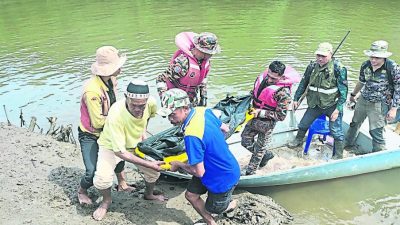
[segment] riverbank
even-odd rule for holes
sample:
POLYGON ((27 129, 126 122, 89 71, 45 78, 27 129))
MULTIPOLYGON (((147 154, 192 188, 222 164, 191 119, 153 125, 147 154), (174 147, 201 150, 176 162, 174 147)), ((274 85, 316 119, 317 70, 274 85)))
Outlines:
MULTIPOLYGON (((177 180, 160 179, 157 188, 167 194, 170 199, 167 203, 161 204, 143 200, 142 196, 143 190, 139 188, 144 186, 142 178, 129 163, 126 169, 129 182, 138 185, 138 191, 131 193, 117 192, 113 190, 113 203, 105 219, 99 222, 93 220, 91 216, 97 205, 84 207, 79 205, 76 195, 76 190, 81 176, 84 172, 84 168, 79 147, 68 143, 58 142, 50 137, 29 131, 25 129, 0 123, 0 146, 2 153, 0 160, 2 191, 0 191, 0 224, 121 224, 191 224, 201 218, 185 199, 184 194, 186 182, 177 180)), ((267 224, 271 222, 275 224, 289 223, 292 219, 289 213, 270 198, 266 196, 250 194, 242 190, 237 190, 234 195, 241 203, 240 207, 232 213, 219 220, 218 224, 267 224)), ((95 201, 100 194, 92 187, 88 193, 95 201)))

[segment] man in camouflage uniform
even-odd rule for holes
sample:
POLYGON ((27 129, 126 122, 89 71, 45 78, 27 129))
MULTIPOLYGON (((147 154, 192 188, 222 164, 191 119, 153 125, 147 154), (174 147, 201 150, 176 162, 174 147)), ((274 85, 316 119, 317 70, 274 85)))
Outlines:
POLYGON ((353 118, 346 136, 346 147, 353 147, 359 132, 360 126, 368 116, 369 122, 369 132, 372 138, 372 152, 380 151, 385 149, 385 140, 383 136, 383 130, 387 120, 393 120, 396 116, 397 109, 400 103, 400 71, 398 65, 392 60, 387 58, 393 54, 388 51, 388 42, 380 40, 373 42, 370 49, 363 52, 371 58, 362 64, 360 71, 359 80, 350 96, 350 102, 357 102, 355 109, 353 118), (361 91, 361 95, 356 95, 361 91))
POLYGON ((256 87, 258 80, 257 78, 253 93, 253 107, 250 113, 255 116, 247 123, 241 135, 241 144, 253 153, 244 175, 251 175, 255 173, 257 169, 266 166, 267 162, 274 157, 273 153, 267 149, 267 145, 271 142, 272 133, 277 121, 283 121, 286 117, 288 108, 291 102, 290 90, 290 86, 277 87, 277 90, 272 94, 268 96, 276 99, 276 106, 262 106, 255 103, 267 100, 265 99, 260 99, 262 91, 270 86, 277 84, 284 76, 283 75, 285 71, 285 65, 278 61, 274 61, 269 66, 268 73, 261 83, 260 87, 256 87), (255 136, 257 136, 257 142, 254 141, 255 136))
POLYGON ((299 104, 299 100, 308 87, 306 96, 308 107, 298 126, 299 129, 297 134, 295 140, 287 145, 291 148, 297 147, 302 145, 304 137, 308 129, 315 119, 324 114, 330 117, 330 121, 329 126, 330 132, 334 139, 335 159, 340 159, 343 157, 344 141, 344 132, 342 126, 343 106, 346 101, 348 89, 347 82, 347 69, 336 59, 332 58, 333 50, 331 43, 321 43, 315 53, 316 57, 316 61, 309 64, 299 85, 294 97, 293 108, 297 108, 299 104))
POLYGON ((188 93, 191 103, 195 106, 206 106, 207 102, 207 75, 210 69, 210 64, 209 60, 213 54, 220 53, 220 48, 217 37, 212 33, 205 32, 198 34, 191 32, 182 32, 176 36, 175 42, 179 50, 177 50, 172 58, 168 67, 163 73, 158 76, 156 80, 158 93, 161 99, 164 92, 172 88, 178 88, 183 90, 188 93), (198 98, 198 92, 200 92, 200 101, 198 98))

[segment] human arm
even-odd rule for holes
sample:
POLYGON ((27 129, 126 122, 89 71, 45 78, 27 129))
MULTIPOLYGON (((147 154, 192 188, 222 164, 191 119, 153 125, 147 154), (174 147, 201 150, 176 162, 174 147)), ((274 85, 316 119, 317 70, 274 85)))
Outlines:
POLYGON ((167 86, 166 79, 168 79, 166 75, 168 70, 163 73, 157 76, 156 81, 157 92, 158 92, 160 99, 161 99, 165 91, 166 92, 167 90, 167 86))
POLYGON ((335 111, 331 116, 331 121, 335 121, 339 113, 339 112, 343 112, 343 107, 347 99, 348 88, 347 75, 347 69, 344 67, 340 67, 339 70, 339 74, 337 74, 337 86, 339 94, 338 100, 336 106, 337 112, 335 109, 335 111))
MULTIPOLYGON (((151 96, 150 96, 147 101, 147 106, 145 110, 149 111, 148 112, 149 118, 148 116, 146 126, 141 136, 141 140, 143 141, 143 140, 147 139, 147 133, 152 136, 154 135, 149 132, 147 132, 150 119, 154 117, 156 117, 155 116, 157 112, 157 104, 155 98, 154 98, 151 96)), ((146 114, 147 116, 147 113, 146 114)))
POLYGON ((357 98, 358 98, 358 94, 364 86, 366 82, 366 78, 365 76, 364 69, 368 66, 368 62, 364 62, 361 66, 359 74, 359 79, 354 89, 350 94, 350 99, 348 99, 352 102, 356 102, 357 98))
POLYGON ((187 172, 192 175, 200 178, 204 176, 205 170, 203 162, 201 162, 192 166, 188 164, 177 161, 172 161, 171 163, 170 161, 171 169, 169 169, 173 172, 177 171, 180 167, 181 168, 187 172))
POLYGON ((165 164, 165 162, 163 161, 148 161, 138 157, 127 151, 118 151, 120 152, 115 152, 116 157, 117 156, 125 161, 127 161, 136 164, 152 169, 158 171, 162 170, 161 165, 165 164))
POLYGON ((207 78, 204 78, 200 85, 199 84, 200 97, 199 106, 206 106, 207 104, 207 78))
POLYGON ((307 88, 310 81, 311 74, 313 69, 315 65, 312 61, 307 67, 301 80, 295 93, 293 100, 293 107, 295 110, 298 106, 299 101, 301 97, 306 91, 307 88))
POLYGON ((171 61, 167 69, 161 74, 156 78, 157 90, 159 94, 160 98, 161 98, 164 92, 168 89, 167 84, 167 80, 174 81, 176 81, 181 78, 185 76, 189 68, 189 60, 183 53, 181 54, 180 54, 171 61))
POLYGON ((196 136, 189 135, 184 137, 184 141, 186 152, 188 157, 188 161, 187 166, 181 167, 181 168, 186 170, 190 173, 198 177, 202 177, 205 172, 204 163, 203 163, 205 155, 205 148, 204 144, 200 138, 196 136))
POLYGON ((362 83, 359 81, 358 81, 354 89, 350 94, 350 96, 349 100, 352 102, 356 102, 357 99, 359 95, 358 94, 364 85, 364 83, 362 83))
POLYGON ((250 112, 250 114, 253 114, 255 118, 265 118, 272 119, 276 121, 282 121, 286 118, 287 112, 291 103, 292 99, 290 95, 290 91, 289 88, 282 88, 277 92, 275 93, 274 98, 275 98, 277 102, 277 106, 275 110, 255 109, 250 112))
POLYGON ((395 63, 391 71, 391 73, 393 82, 393 95, 391 105, 391 107, 386 117, 388 121, 394 120, 396 116, 398 107, 400 106, 400 66, 396 64, 395 63))

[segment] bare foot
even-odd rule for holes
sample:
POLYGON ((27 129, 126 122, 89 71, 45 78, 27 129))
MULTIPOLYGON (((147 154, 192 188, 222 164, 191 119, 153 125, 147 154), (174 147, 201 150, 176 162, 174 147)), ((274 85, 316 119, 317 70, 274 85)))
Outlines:
POLYGON ((84 189, 80 187, 79 186, 77 194, 78 198, 80 204, 82 205, 86 204, 87 205, 92 205, 93 203, 89 196, 88 195, 87 191, 84 189))
POLYGON ((145 200, 149 200, 161 202, 164 202, 168 200, 168 197, 161 194, 156 195, 154 194, 152 195, 145 195, 144 198, 145 200))
POLYGON ((158 190, 154 190, 153 193, 153 195, 163 195, 163 192, 162 192, 158 190))
POLYGON ((228 208, 224 211, 225 213, 232 212, 237 206, 237 200, 235 200, 237 199, 233 200, 229 203, 228 208))
POLYGON ((118 184, 117 187, 117 191, 132 192, 136 190, 136 185, 124 183, 120 184, 118 184))
POLYGON ((102 202, 99 207, 95 210, 93 214, 93 218, 98 221, 102 220, 105 216, 109 207, 111 204, 111 202, 107 203, 109 202, 102 202))

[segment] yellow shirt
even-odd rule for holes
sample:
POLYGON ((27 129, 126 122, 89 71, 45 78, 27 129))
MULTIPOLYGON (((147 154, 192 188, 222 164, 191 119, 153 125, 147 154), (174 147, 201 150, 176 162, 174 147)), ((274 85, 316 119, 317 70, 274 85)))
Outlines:
POLYGON ((111 149, 115 152, 120 152, 135 148, 137 143, 141 141, 141 136, 146 130, 148 119, 155 116, 157 109, 155 98, 149 97, 142 118, 138 119, 132 116, 129 112, 126 107, 125 98, 117 101, 110 109, 109 113, 106 119, 104 128, 98 140, 98 144, 103 147, 107 149, 111 149))

